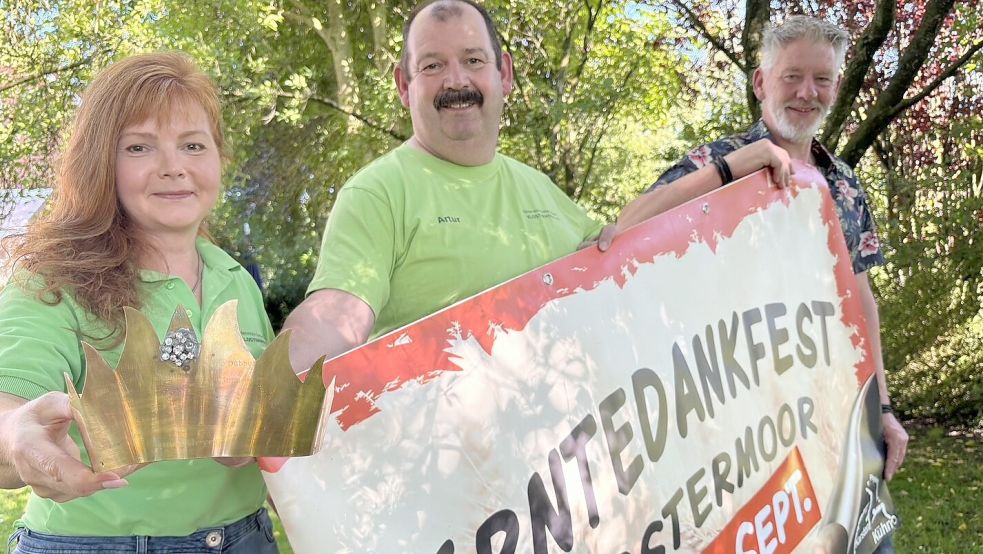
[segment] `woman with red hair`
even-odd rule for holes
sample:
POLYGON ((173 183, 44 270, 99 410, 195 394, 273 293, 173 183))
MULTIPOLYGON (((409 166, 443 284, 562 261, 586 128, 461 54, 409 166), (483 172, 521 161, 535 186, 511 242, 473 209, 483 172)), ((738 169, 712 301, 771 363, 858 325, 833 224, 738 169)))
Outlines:
POLYGON ((11 253, 15 273, 0 294, 0 488, 32 487, 24 516, 16 524, 17 552, 277 552, 269 519, 262 505, 267 491, 254 459, 208 459, 164 461, 107 472, 94 472, 72 418, 63 373, 84 393, 85 363, 80 342, 94 344, 109 363, 116 364, 122 348, 123 306, 135 307, 164 335, 177 305, 185 306, 197 336, 216 308, 230 299, 239 300, 238 320, 247 345, 256 358, 273 336, 256 283, 241 266, 209 240, 204 222, 218 199, 223 163, 227 159, 218 94, 212 82, 182 53, 158 53, 131 56, 101 71, 84 93, 64 150, 50 209, 31 225, 11 253))

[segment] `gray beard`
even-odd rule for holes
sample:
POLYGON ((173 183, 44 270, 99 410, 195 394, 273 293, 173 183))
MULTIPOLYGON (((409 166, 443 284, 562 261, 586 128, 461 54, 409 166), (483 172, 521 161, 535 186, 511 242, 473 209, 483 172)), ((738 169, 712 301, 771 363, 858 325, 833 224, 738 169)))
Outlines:
POLYGON ((786 118, 783 106, 774 112, 774 121, 777 128, 772 131, 785 141, 799 144, 811 142, 815 136, 829 112, 829 108, 825 106, 819 105, 820 112, 814 123, 804 127, 798 127, 786 118))

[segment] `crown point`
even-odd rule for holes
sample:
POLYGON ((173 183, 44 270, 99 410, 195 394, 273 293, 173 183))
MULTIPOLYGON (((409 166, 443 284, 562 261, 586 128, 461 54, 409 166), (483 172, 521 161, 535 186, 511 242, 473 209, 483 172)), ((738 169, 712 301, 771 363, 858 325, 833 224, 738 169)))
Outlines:
POLYGON ((139 311, 125 307, 126 329, 123 351, 114 372, 93 347, 83 342, 87 363, 85 394, 77 400, 80 428, 86 427, 93 441, 85 443, 94 469, 103 470, 150 461, 227 456, 296 456, 313 454, 324 411, 325 388, 318 370, 318 378, 302 384, 290 367, 288 333, 275 338, 257 362, 241 337, 235 300, 219 306, 206 326, 200 344, 183 306, 178 306, 162 342, 150 322, 139 311))

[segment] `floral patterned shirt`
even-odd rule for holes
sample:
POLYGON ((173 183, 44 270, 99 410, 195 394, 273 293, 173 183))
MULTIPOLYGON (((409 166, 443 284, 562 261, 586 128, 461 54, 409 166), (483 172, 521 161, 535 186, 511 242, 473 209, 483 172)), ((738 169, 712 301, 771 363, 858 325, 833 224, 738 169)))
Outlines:
MULTIPOLYGON (((855 174, 849 166, 831 153, 817 141, 813 140, 811 150, 819 170, 826 178, 837 212, 848 250, 851 256, 854 273, 864 272, 870 268, 884 263, 884 258, 866 196, 855 174)), ((771 140, 772 137, 763 120, 760 120, 745 133, 725 138, 693 149, 681 160, 666 171, 648 190, 664 186, 710 163, 713 158, 721 156, 764 138, 771 140)))

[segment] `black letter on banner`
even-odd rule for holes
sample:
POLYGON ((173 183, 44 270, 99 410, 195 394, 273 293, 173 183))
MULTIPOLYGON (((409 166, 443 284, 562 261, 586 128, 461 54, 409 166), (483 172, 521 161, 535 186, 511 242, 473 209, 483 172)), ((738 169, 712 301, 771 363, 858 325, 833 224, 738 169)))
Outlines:
POLYGON ((454 554, 455 550, 454 548, 454 544, 452 540, 448 539, 440 548, 437 552, 437 554, 454 554))
MULTIPOLYGON (((519 533, 519 524, 517 516, 512 510, 505 509, 497 512, 484 521, 477 531, 475 536, 477 554, 492 554, 492 548, 491 541, 493 536, 500 532, 506 532, 505 540, 499 554, 514 554, 517 548, 519 533)), ((454 554, 452 550, 446 554, 454 554)), ((444 554, 442 551, 437 554, 444 554)))
POLYGON ((818 433, 818 429, 815 424, 811 421, 814 410, 814 405, 813 400, 809 397, 801 397, 798 402, 800 426, 801 434, 804 439, 808 437, 807 428, 812 429, 813 433, 818 433))
POLYGON ((795 423, 793 411, 789 404, 785 403, 780 407, 777 419, 777 423, 779 438, 783 446, 788 447, 794 443, 795 439, 795 423), (788 434, 786 438, 784 431, 788 427, 788 434), (783 422, 787 421, 787 426, 783 422))
POLYGON ((765 416, 759 424, 758 433, 758 441, 763 461, 768 462, 773 461, 777 454, 778 442, 777 432, 773 421, 769 416, 765 416), (771 436, 771 446, 770 453, 765 444, 766 436, 771 436), (770 427, 770 434, 765 433, 765 429, 766 425, 770 427))
POLYGON ((813 312, 821 317, 822 340, 824 348, 824 361, 828 367, 830 364, 830 357, 828 333, 826 318, 835 314, 835 308, 833 304, 829 302, 817 301, 812 301, 813 312))
POLYGON ((792 355, 780 356, 780 347, 789 341, 789 333, 785 327, 778 327, 775 320, 787 314, 787 307, 781 303, 770 303, 765 305, 765 311, 773 361, 775 371, 779 376, 793 366, 793 360, 792 355))
POLYGON ((744 332, 749 356, 751 361, 752 373, 755 385, 760 385, 758 361, 765 359, 765 349, 763 343, 754 342, 753 333, 751 327, 756 324, 762 321, 760 309, 754 308, 743 312, 742 316, 744 332))
POLYGON ((753 472, 756 472, 759 468, 754 442, 753 432, 751 428, 747 426, 743 442, 740 437, 735 440, 735 452, 737 468, 737 487, 741 487, 745 477, 749 478, 753 472))
POLYGON ((814 340, 804 331, 803 322, 807 319, 812 324, 812 314, 807 304, 803 303, 798 306, 796 317, 796 322, 800 345, 795 348, 800 361, 808 368, 814 368, 818 359, 818 354, 814 340))
POLYGON ((723 492, 725 490, 730 493, 734 493, 735 487, 727 478, 730 472, 731 466, 731 458, 726 452, 722 452, 714 457, 711 464, 714 484, 716 503, 718 507, 722 506, 723 492))
POLYGON ((658 520, 651 523, 644 532, 641 544, 641 554, 665 554, 666 550, 664 546, 658 545, 653 547, 651 544, 651 537, 656 533, 661 531, 664 525, 662 521, 658 520))
POLYGON ((695 411, 700 422, 705 420, 706 414, 690 370, 678 344, 674 344, 672 350, 674 366, 675 403, 678 429, 682 438, 686 438, 688 433, 687 418, 689 412, 695 411))
POLYGON ((736 397, 736 391, 735 376, 743 383, 746 389, 750 390, 750 384, 748 376, 736 359, 735 353, 737 342, 737 335, 739 324, 738 316, 736 312, 732 312, 732 319, 729 331, 726 323, 722 318, 718 323, 718 328, 721 344, 721 351, 724 368, 726 372, 731 397, 736 397))
POLYGON ((652 370, 648 368, 641 368, 632 375, 633 388, 637 410, 639 414, 642 433, 649 460, 656 463, 664 452, 667 438, 667 399, 665 389, 660 377, 652 370), (653 388, 658 398, 658 416, 655 435, 653 436, 651 421, 649 417, 648 402, 644 393, 647 388, 653 388))
POLYGON ((622 495, 627 495, 633 487, 641 473, 643 465, 642 459, 640 455, 633 457, 626 472, 622 461, 621 453, 627 446, 633 437, 632 427, 627 422, 615 431, 613 421, 613 415, 625 405, 626 395, 623 389, 617 389, 603 400, 599 406, 600 415, 614 472, 618 483, 619 491, 622 495))
POLYGON ((586 451, 586 444, 595 434, 597 429, 595 420, 592 415, 587 415, 571 432, 569 436, 561 442, 559 449, 565 461, 569 461, 576 456, 581 482, 584 492, 590 527, 595 529, 599 523, 599 514, 595 496, 592 485, 592 481, 586 451))
POLYGON ((704 468, 700 468, 686 481, 687 492, 691 509, 696 527, 700 528, 705 522, 711 511, 711 506, 708 502, 703 509, 699 509, 699 504, 706 499, 708 492, 707 488, 702 484, 702 480, 706 472, 704 468))
POLYGON ((557 543, 565 552, 569 552, 573 546, 572 523, 566 492, 566 488, 560 455, 555 449, 550 451, 548 458, 551 476, 557 500, 558 509, 554 510, 546 491, 544 482, 538 473, 534 473, 529 482, 527 491, 530 510, 534 551, 537 554, 548 552, 547 540, 545 531, 546 527, 557 543))
POLYGON ((698 372, 700 379, 707 413, 711 419, 714 415, 713 401, 710 395, 710 387, 714 391, 719 402, 723 405, 725 401, 722 378, 717 357, 715 343, 713 339, 712 326, 707 325, 705 335, 707 345, 705 351, 698 335, 694 335, 692 343, 698 372))
POLYGON ((678 550, 681 544, 680 525, 678 512, 677 508, 680 501, 684 495, 682 489, 678 489, 668 502, 663 508, 662 513, 663 518, 670 518, 672 523, 673 537, 673 547, 678 550))

